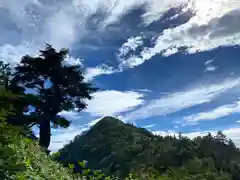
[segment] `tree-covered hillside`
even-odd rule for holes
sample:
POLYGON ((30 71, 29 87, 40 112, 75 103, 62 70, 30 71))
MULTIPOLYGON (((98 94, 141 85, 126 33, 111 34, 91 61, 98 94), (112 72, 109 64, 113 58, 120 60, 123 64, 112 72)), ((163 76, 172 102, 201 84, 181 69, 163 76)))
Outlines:
POLYGON ((181 136, 181 134, 177 137, 163 137, 154 135, 143 128, 138 128, 130 124, 125 124, 119 120, 111 117, 105 117, 84 134, 76 136, 74 140, 59 151, 59 155, 56 159, 64 164, 75 163, 79 160, 87 160, 89 168, 101 169, 108 175, 116 174, 123 177, 130 173, 142 178, 149 179, 165 178, 168 179, 200 179, 213 180, 217 179, 222 180, 240 180, 240 151, 237 149, 232 141, 227 139, 220 131, 214 136, 210 134, 203 137, 198 137, 192 140, 181 136))

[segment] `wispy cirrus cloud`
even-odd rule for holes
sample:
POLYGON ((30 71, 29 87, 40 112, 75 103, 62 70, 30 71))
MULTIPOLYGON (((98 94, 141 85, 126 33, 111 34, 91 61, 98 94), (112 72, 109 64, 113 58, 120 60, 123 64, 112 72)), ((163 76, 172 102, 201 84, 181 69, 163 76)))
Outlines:
POLYGON ((177 92, 169 95, 163 96, 162 97, 158 99, 154 99, 147 102, 141 107, 127 114, 124 118, 126 121, 130 121, 152 117, 157 116, 170 114, 190 107, 210 102, 220 95, 220 94, 240 85, 240 79, 230 79, 218 84, 213 84, 201 86, 186 90, 187 91, 177 92))
POLYGON ((219 118, 225 117, 233 114, 238 113, 240 112, 240 101, 237 101, 231 104, 228 104, 221 106, 218 107, 209 111, 191 115, 189 116, 184 117, 184 120, 191 123, 191 122, 208 121, 215 120, 219 118))
POLYGON ((217 70, 217 67, 215 66, 207 66, 205 70, 205 72, 213 72, 217 70))
POLYGON ((217 70, 217 66, 215 66, 213 65, 214 59, 210 59, 212 60, 207 60, 204 64, 206 68, 205 68, 204 72, 213 72, 217 70))
POLYGON ((148 129, 153 127, 157 125, 155 124, 152 124, 144 126, 144 128, 148 129))

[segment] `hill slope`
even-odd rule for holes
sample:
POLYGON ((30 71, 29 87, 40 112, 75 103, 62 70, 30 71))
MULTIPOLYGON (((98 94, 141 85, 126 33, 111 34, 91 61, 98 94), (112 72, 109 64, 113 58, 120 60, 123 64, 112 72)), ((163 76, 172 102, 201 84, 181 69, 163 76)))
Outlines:
POLYGON ((142 176, 144 173, 148 178, 150 174, 158 176, 171 177, 170 179, 174 179, 174 177, 196 179, 227 179, 240 180, 240 153, 231 140, 227 140, 225 136, 220 132, 215 136, 210 135, 203 137, 199 137, 192 140, 181 136, 177 137, 164 137, 156 136, 142 128, 138 128, 129 124, 125 124, 119 120, 111 117, 105 117, 90 129, 82 135, 77 136, 72 142, 59 151, 61 155, 56 159, 65 164, 74 163, 80 160, 88 160, 88 166, 94 169, 101 169, 107 174, 117 174, 121 176, 125 176, 130 172, 142 176))

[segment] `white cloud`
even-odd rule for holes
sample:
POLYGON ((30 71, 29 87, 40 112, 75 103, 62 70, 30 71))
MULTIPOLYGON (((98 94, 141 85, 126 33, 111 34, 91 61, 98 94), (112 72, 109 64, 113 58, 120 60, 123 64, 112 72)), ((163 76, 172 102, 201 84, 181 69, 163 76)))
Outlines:
MULTIPOLYGON (((161 6, 154 5, 156 12, 160 12, 160 15, 157 14, 148 20, 147 19, 147 24, 151 23, 159 19, 163 15, 162 11, 165 12, 172 7, 176 7, 181 4, 187 3, 187 5, 182 11, 192 10, 191 11, 196 12, 191 19, 187 22, 174 28, 165 29, 160 35, 156 41, 156 46, 148 48, 146 47, 138 56, 134 55, 125 59, 125 65, 128 60, 129 67, 133 67, 141 64, 150 59, 157 54, 161 53, 164 56, 168 56, 177 53, 181 47, 186 47, 186 51, 189 53, 194 53, 202 51, 211 50, 220 46, 240 45, 240 29, 238 21, 239 21, 240 13, 239 9, 240 5, 240 1, 236 0, 226 0, 222 1, 214 0, 190 0, 192 1, 178 0, 171 1, 166 0, 163 7, 158 10, 156 9, 161 6)), ((147 14, 154 12, 154 10, 150 10, 147 14)), ((209 68, 211 72, 215 68, 209 68)), ((162 2, 158 2, 158 3, 162 5, 162 2)))
POLYGON ((217 47, 221 46, 232 45, 240 44, 240 33, 239 28, 236 24, 240 15, 240 11, 238 11, 240 6, 240 2, 235 0, 220 1, 204 0, 202 1, 194 1, 194 3, 189 4, 189 8, 195 11, 196 15, 191 18, 187 23, 172 29, 168 29, 164 30, 163 34, 159 36, 156 46, 149 50, 153 55, 162 51, 169 48, 173 48, 176 49, 180 47, 187 47, 188 53, 194 53, 200 51, 210 50, 217 47))
POLYGON ((125 120, 129 121, 147 118, 155 116, 170 114, 187 108, 205 103, 210 102, 224 92, 239 85, 240 83, 240 79, 230 79, 218 84, 214 84, 201 86, 186 90, 187 91, 172 93, 174 94, 167 95, 160 98, 151 100, 143 106, 127 114, 124 118, 125 120))
POLYGON ((177 132, 173 131, 153 131, 152 133, 155 135, 166 137, 164 136, 176 136, 179 134, 177 132))
MULTIPOLYGON (((226 0, 222 1, 216 0, 175 0, 166 0, 162 1, 154 0, 148 1, 139 1, 139 4, 146 4, 146 12, 142 17, 146 26, 160 19, 166 12, 172 8, 176 8, 181 7, 179 14, 175 14, 173 17, 179 16, 182 13, 189 11, 195 12, 189 21, 174 28, 165 29, 159 36, 155 43, 155 47, 145 47, 137 56, 136 54, 128 56, 126 55, 129 50, 123 52, 120 59, 118 54, 117 56, 121 62, 119 67, 132 68, 138 66, 151 59, 155 55, 160 53, 164 56, 169 56, 178 52, 180 47, 186 47, 187 53, 194 53, 202 51, 211 50, 220 46, 240 45, 240 29, 239 24, 240 10, 239 12, 240 2, 237 0, 226 0)), ((212 72, 216 70, 217 66, 207 66, 205 71, 212 72)), ((139 36, 129 38, 133 41, 139 38, 139 36)), ((140 42, 135 44, 137 48, 143 42, 139 41, 140 42)), ((124 48, 126 43, 122 44, 124 48)), ((123 3, 127 3, 124 0, 123 3)), ((128 3, 134 5, 134 3, 128 3)))
MULTIPOLYGON (((27 54, 36 53, 38 49, 43 47, 43 42, 47 42, 53 45, 56 49, 74 47, 76 42, 80 42, 81 38, 86 36, 88 31, 86 24, 89 17, 93 14, 101 10, 105 16, 104 21, 99 24, 104 29, 106 26, 116 22, 130 10, 137 6, 146 4, 146 13, 141 17, 146 25, 150 24, 162 17, 166 12, 172 8, 182 7, 181 11, 174 15, 173 18, 186 11, 190 10, 195 12, 194 16, 186 23, 171 29, 165 29, 159 36, 154 47, 147 47, 138 55, 133 55, 129 57, 121 57, 121 62, 119 68, 115 71, 103 69, 98 67, 89 69, 89 80, 99 75, 119 72, 122 67, 132 68, 139 65, 150 59, 156 54, 161 53, 166 57, 177 52, 179 47, 187 47, 188 53, 194 53, 198 51, 210 50, 217 47, 222 46, 240 44, 240 40, 239 25, 238 21, 240 14, 239 8, 240 4, 239 0, 226 0, 222 1, 216 0, 166 0, 162 1, 156 0, 106 0, 78 0, 64 1, 66 0, 54 1, 24 0, 17 2, 13 0, 4 0, 0 2, 0 7, 8 13, 1 16, 0 21, 10 23, 12 26, 6 25, 0 28, 0 33, 6 35, 8 38, 0 37, 0 58, 6 61, 18 62, 23 55, 27 54), (25 44, 29 44, 28 48, 25 44)), ((123 55, 130 50, 134 50, 143 43, 140 35, 129 39, 120 50, 123 55)), ((212 67, 208 67, 208 71, 213 71, 217 68, 212 67)))
POLYGON ((214 60, 213 59, 209 59, 211 60, 207 60, 205 63, 204 62, 205 66, 212 64, 214 60))
POLYGON ((126 59, 122 59, 122 61, 120 65, 120 67, 124 67, 131 68, 138 66, 144 63, 144 60, 141 58, 134 55, 130 56, 130 57, 126 59))
POLYGON ((111 67, 104 65, 100 66, 91 68, 87 68, 85 72, 85 77, 86 81, 90 81, 94 79, 92 78, 102 75, 107 75, 111 74, 115 72, 117 72, 117 70, 115 70, 111 67))
POLYGON ((2 46, 0 46, 0 60, 5 62, 7 63, 14 64, 19 63, 21 59, 24 55, 28 54, 33 56, 36 55, 37 50, 32 48, 30 44, 25 43, 17 46, 13 46, 9 44, 6 44, 2 46))
POLYGON ((65 145, 69 143, 70 141, 74 139, 74 137, 80 134, 84 131, 88 129, 82 126, 73 126, 73 125, 69 127, 64 129, 64 128, 53 130, 51 138, 51 143, 49 147, 49 149, 53 152, 55 152, 61 148, 65 145))
POLYGON ((147 125, 143 127, 147 129, 148 129, 153 127, 157 125, 155 124, 150 124, 152 125, 147 125))
POLYGON ((119 50, 119 55, 122 56, 122 55, 124 56, 128 54, 130 50, 135 50, 140 46, 143 44, 142 37, 138 36, 139 37, 131 37, 126 41, 128 42, 125 42, 119 50))
POLYGON ((139 106, 139 105, 143 104, 144 100, 141 98, 143 98, 143 94, 137 92, 129 91, 124 92, 113 90, 105 90, 107 91, 102 91, 94 93, 93 95, 93 99, 87 102, 88 106, 88 108, 84 111, 92 114, 90 115, 97 116, 105 116, 118 115, 119 113, 128 111, 135 107, 139 106))
POLYGON ((74 57, 68 55, 63 62, 65 65, 71 65, 69 66, 74 65, 78 65, 82 67, 83 67, 83 62, 82 64, 83 60, 83 59, 78 58, 74 58, 74 57))
MULTIPOLYGON (((1 17, 0 20, 4 20, 4 18, 10 18, 6 20, 13 26, 3 26, 0 30, 2 35, 7 35, 10 30, 14 32, 17 36, 9 36, 6 43, 3 38, 0 38, 0 59, 10 63, 18 63, 21 59, 21 57, 27 54, 32 55, 36 55, 39 49, 42 49, 44 46, 44 42, 50 43, 55 48, 58 50, 61 48, 70 48, 78 39, 80 35, 84 35, 84 25, 81 16, 82 12, 78 10, 72 2, 67 2, 63 0, 56 2, 44 2, 36 0, 32 1, 28 0, 25 0, 17 2, 13 0, 5 0, 0 4, 1 10, 7 10, 5 16, 1 17), (14 40, 18 38, 18 41, 14 40)), ((78 60, 81 61, 80 59, 71 57, 67 57, 67 62, 76 64, 78 60)))
POLYGON ((125 60, 125 56, 132 52, 130 51, 135 51, 139 46, 143 45, 143 41, 141 36, 136 36, 138 37, 131 37, 119 48, 117 56, 118 56, 118 60, 121 62, 120 67, 121 68, 125 67, 129 67, 129 68, 139 65, 137 64, 141 64, 133 57, 132 58, 131 56, 132 60, 128 59, 125 60))
MULTIPOLYGON (((240 128, 236 128, 231 128, 222 130, 223 134, 225 134, 227 137, 228 138, 232 139, 234 143, 235 143, 238 148, 240 148, 240 128)), ((190 138, 191 139, 192 139, 199 136, 204 136, 210 133, 213 135, 214 135, 218 132, 214 131, 210 130, 211 131, 199 131, 187 133, 183 133, 182 136, 185 136, 190 138)), ((167 135, 174 136, 175 134, 176 138, 178 136, 178 132, 172 131, 154 131, 153 134, 163 136, 169 136, 167 135)))
MULTIPOLYGON (((2 61, 6 63, 10 63, 11 65, 15 65, 20 62, 22 57, 26 55, 35 56, 36 56, 39 54, 38 50, 43 48, 43 46, 39 48, 35 47, 34 44, 30 44, 27 42, 22 43, 22 44, 15 46, 8 44, 6 44, 2 46, 0 46, 0 61, 2 61)), ((72 56, 68 56, 64 61, 65 64, 68 65, 83 65, 82 62, 83 60, 79 58, 75 58, 72 56)))
MULTIPOLYGON (((28 41, 33 43, 31 44, 37 45, 40 43, 47 42, 53 45, 56 49, 64 48, 68 48, 72 45, 79 35, 83 35, 82 28, 84 28, 84 24, 82 24, 82 12, 76 8, 75 4, 73 4, 73 1, 67 2, 63 0, 55 2, 45 2, 25 0, 18 2, 12 0, 8 0, 8 2, 4 1, 2 5, 3 8, 8 10, 11 17, 11 21, 22 31, 19 35, 23 41, 28 41), (28 38, 30 35, 31 39, 28 38)), ((6 26, 6 32, 8 29, 6 26)))
MULTIPOLYGON (((48 42, 58 49, 63 48, 70 48, 75 42, 80 40, 87 32, 86 23, 89 17, 100 9, 106 13, 105 21, 102 24, 106 26, 117 21, 132 8, 137 5, 146 3, 152 4, 152 0, 150 2, 146 0, 125 0, 121 1, 117 0, 111 0, 107 1, 103 0, 94 0, 90 1, 86 0, 75 0, 67 1, 63 0, 57 1, 24 0, 17 2, 14 0, 4 0, 0 2, 0 7, 8 12, 1 17, 1 22, 5 21, 15 26, 12 30, 8 28, 13 26, 5 26, 1 27, 1 34, 8 35, 10 30, 12 32, 9 36, 8 43, 14 46, 13 42, 16 42, 16 37, 10 35, 15 34, 20 41, 17 42, 19 46, 25 41, 32 45, 31 47, 41 47, 43 42, 48 42)), ((164 11, 168 9, 165 6, 164 11)), ((0 43, 4 38, 0 39, 0 43)), ((29 53, 28 51, 23 54, 29 53)))
POLYGON ((81 113, 72 111, 62 111, 57 114, 65 118, 70 121, 72 121, 79 120, 81 117, 81 113))
POLYGON ((87 124, 89 127, 93 126, 103 118, 103 117, 96 119, 87 124))
POLYGON ((232 139, 238 148, 240 148, 240 128, 230 128, 232 129, 223 130, 223 132, 228 138, 232 139))
POLYGON ((205 70, 203 71, 208 72, 213 72, 217 70, 217 67, 215 66, 207 66, 205 70))
POLYGON ((239 113, 240 111, 240 101, 237 101, 237 102, 230 104, 224 105, 216 108, 210 111, 191 115, 184 118, 186 121, 190 122, 194 122, 210 120, 215 120, 219 118, 225 117, 235 113, 239 113))
POLYGON ((217 70, 217 66, 215 66, 212 64, 214 60, 212 59, 210 60, 208 60, 204 63, 206 67, 204 71, 205 72, 213 72, 217 70))
POLYGON ((152 91, 148 89, 136 89, 135 91, 146 93, 151 93, 152 91))
POLYGON ((239 120, 237 121, 236 122, 236 123, 240 123, 240 120, 239 120))
MULTIPOLYGON (((99 3, 96 5, 101 8, 101 9, 107 13, 105 19, 101 24, 103 28, 110 24, 112 24, 116 22, 125 14, 132 8, 137 5, 142 3, 142 2, 146 0, 135 0, 107 0, 109 1, 101 0, 94 0, 99 3)), ((86 1, 86 4, 89 4, 89 1, 87 0, 83 0, 86 1)))
MULTIPOLYGON (((148 25, 160 19, 166 12, 172 8, 177 8, 183 5, 189 1, 187 0, 165 0, 161 1, 157 0, 146 0, 147 4, 146 13, 142 15, 145 24, 148 25)), ((171 19, 175 18, 180 15, 178 14, 176 14, 172 16, 174 17, 170 17, 171 19)), ((184 11, 184 10, 185 9, 181 10, 184 11)), ((179 12, 180 14, 182 13, 180 12, 179 12)))

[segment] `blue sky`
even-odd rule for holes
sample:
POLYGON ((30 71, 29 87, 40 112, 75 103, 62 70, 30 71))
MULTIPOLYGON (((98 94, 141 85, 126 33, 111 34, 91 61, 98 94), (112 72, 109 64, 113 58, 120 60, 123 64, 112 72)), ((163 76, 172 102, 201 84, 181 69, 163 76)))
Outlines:
POLYGON ((240 60, 240 24, 240 1, 236 0, 109 0, 60 0, 56 1, 48 0, 1 0, 0 5, 0 59, 11 64, 18 64, 23 55, 37 55, 39 49, 44 48, 44 41, 52 44, 56 49, 69 48, 70 56, 65 60, 71 64, 82 64, 86 79, 101 89, 93 95, 93 100, 87 102, 89 107, 81 113, 71 112, 61 112, 60 114, 72 121, 72 125, 67 129, 53 129, 52 142, 50 148, 55 151, 105 116, 115 116, 126 122, 131 122, 138 126, 145 127, 156 134, 165 135, 181 132, 190 138, 200 135, 221 130, 240 147, 240 60))

